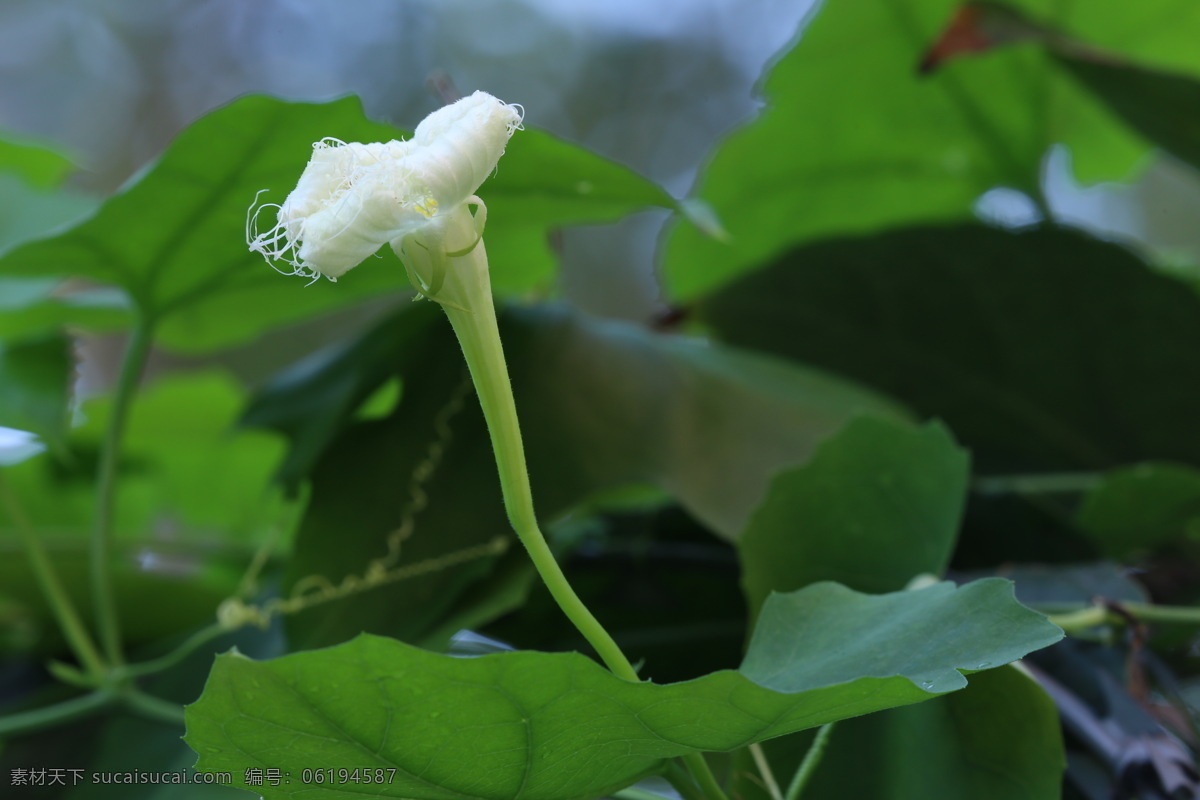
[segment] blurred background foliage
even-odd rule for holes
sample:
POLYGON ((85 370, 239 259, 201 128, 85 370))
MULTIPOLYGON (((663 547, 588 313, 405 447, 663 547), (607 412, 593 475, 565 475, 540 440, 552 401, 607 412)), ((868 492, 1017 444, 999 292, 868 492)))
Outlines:
MULTIPOLYGON (((1022 598, 1056 611, 1093 601, 1196 604, 1200 500, 1200 307, 1194 283, 1200 258, 1200 6, 1178 0, 1014 3, 1034 26, 1018 37, 982 18, 967 22, 981 44, 921 75, 917 66, 956 15, 953 0, 581 3, 553 0, 419 4, 303 2, 17 2, 0 7, 0 424, 39 433, 49 452, 5 470, 5 478, 86 608, 86 542, 109 392, 130 321, 153 319, 156 340, 122 454, 114 567, 127 647, 140 658, 157 655, 212 618, 220 600, 328 591, 382 555, 397 530, 398 563, 436 568, 228 636, 153 681, 161 697, 194 700, 216 648, 266 655, 343 642, 363 629, 442 649, 465 627, 519 648, 583 649, 514 552, 437 565, 506 531, 478 407, 466 401, 456 347, 435 309, 409 302, 390 253, 337 282, 309 286, 277 276, 242 246, 243 212, 260 188, 281 200, 319 138, 390 139, 455 93, 483 89, 527 108, 526 125, 482 193, 489 205, 488 243, 539 508, 583 593, 657 681, 679 680, 738 663, 751 617, 765 594, 831 578, 871 592, 898 589, 916 571, 1016 576, 1022 598), (243 575, 256 553, 270 554, 254 582, 243 575), (1096 49, 1082 56, 1049 29, 1096 49)), ((811 797, 1057 797, 1062 740, 1045 695, 1008 670, 989 673, 952 698, 861 719, 838 730, 811 797)), ((1163 718, 1194 747, 1195 630, 1102 627, 1046 665, 1134 743, 1163 718)), ((172 726, 113 715, 5 744, 0 765, 162 769, 192 763, 172 726)), ((17 709, 65 695, 41 664, 65 652, 10 535, 3 533, 0 589, 5 703, 17 709)), ((1107 762, 1074 730, 1067 797, 1103 798, 1144 763, 1107 762)), ((794 765, 808 742, 806 733, 770 743, 772 764, 794 765)), ((728 766, 742 798, 765 792, 736 756, 728 766)), ((232 796, 234 791, 190 786, 187 797, 232 796)), ((78 787, 63 796, 108 796, 101 787, 78 787)))

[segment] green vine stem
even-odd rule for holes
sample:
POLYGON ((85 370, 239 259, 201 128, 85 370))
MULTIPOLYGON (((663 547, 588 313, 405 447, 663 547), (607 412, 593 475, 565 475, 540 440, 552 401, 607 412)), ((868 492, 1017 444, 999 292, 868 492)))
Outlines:
MULTIPOLYGON (((640 680, 635 669, 606 630, 575 593, 549 547, 537 521, 516 407, 497 322, 485 247, 475 220, 465 205, 454 211, 437 246, 444 248, 441 254, 429 253, 418 265, 406 260, 406 268, 428 287, 445 280, 433 299, 440 302, 458 338, 483 410, 497 464, 503 499, 509 521, 555 601, 613 673, 634 683, 640 680), (422 275, 422 269, 438 274, 422 275)), ((697 753, 681 758, 708 800, 727 800, 704 757, 697 753)))
POLYGON ((696 784, 691 775, 676 762, 671 762, 666 770, 662 773, 662 777, 669 782, 672 787, 685 800, 706 800, 706 796, 696 784))
MULTIPOLYGON (((1125 602, 1120 604, 1121 609, 1134 619, 1144 622, 1153 622, 1192 625, 1200 625, 1200 607, 1172 606, 1133 602, 1125 602)), ((1069 633, 1078 632, 1109 623, 1127 623, 1126 618, 1102 604, 1098 604, 1074 610, 1058 613, 1047 613, 1047 619, 1069 633)))
POLYGON ((799 800, 805 788, 811 779, 824 754, 835 723, 829 723, 820 727, 795 774, 785 794, 785 800, 799 800))
POLYGON ((130 687, 123 695, 126 706, 132 711, 145 718, 154 720, 175 726, 182 726, 184 722, 184 710, 180 705, 154 696, 130 687))
POLYGON ((766 755, 760 743, 755 742, 748 745, 747 749, 759 773, 760 778, 768 794, 772 800, 783 800, 783 796, 766 755))
POLYGON ((122 442, 131 405, 153 341, 154 324, 149 318, 139 313, 125 349, 113 397, 107 426, 101 449, 97 483, 97 512, 89 548, 89 563, 93 602, 101 644, 109 662, 115 666, 123 663, 120 626, 111 580, 111 546, 114 525, 117 475, 122 442))
POLYGON ((726 795, 718 783, 702 753, 692 753, 681 757, 681 761, 686 765, 704 793, 711 800, 727 800, 726 795))
POLYGON ((26 551, 36 579, 70 647, 89 676, 98 680, 105 670, 105 663, 77 612, 42 543, 4 476, 0 473, 0 499, 10 517, 26 551))
POLYGON ((512 388, 501 343, 492 295, 485 246, 476 233, 474 220, 465 205, 453 212, 443 245, 447 254, 445 267, 445 285, 438 294, 445 311, 461 345, 488 427, 498 469, 505 508, 510 522, 556 602, 613 673, 636 683, 638 675, 619 647, 570 586, 538 526, 512 388))
POLYGON ((0 739, 19 733, 27 733, 77 720, 95 713, 112 704, 119 698, 119 694, 111 689, 102 689, 72 699, 26 712, 21 712, 0 717, 0 739))

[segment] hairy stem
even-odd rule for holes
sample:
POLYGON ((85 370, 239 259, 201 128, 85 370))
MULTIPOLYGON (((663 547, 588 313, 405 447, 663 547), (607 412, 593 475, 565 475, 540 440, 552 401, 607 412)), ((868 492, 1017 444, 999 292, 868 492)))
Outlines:
POLYGON ((108 661, 115 666, 123 662, 120 626, 111 581, 111 546, 113 535, 118 466, 128 413, 150 350, 154 328, 153 322, 139 313, 125 349, 114 392, 107 426, 101 449, 97 483, 97 510, 90 543, 89 564, 94 609, 101 643, 108 661))

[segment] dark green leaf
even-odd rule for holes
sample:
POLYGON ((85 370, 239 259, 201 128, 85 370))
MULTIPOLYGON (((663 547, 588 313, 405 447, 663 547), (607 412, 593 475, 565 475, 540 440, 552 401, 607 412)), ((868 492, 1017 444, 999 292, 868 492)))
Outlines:
POLYGON ((1088 493, 1078 514, 1079 525, 1092 536, 1108 556, 1122 560, 1174 543, 1200 540, 1200 471, 1183 465, 1162 463, 1145 463, 1109 472, 1095 489, 1088 493))
POLYGON ((602 796, 660 768, 663 759, 699 751, 723 750, 886 707, 916 702, 967 685, 959 669, 975 669, 1005 662, 1058 639, 1060 631, 1014 602, 1005 581, 984 581, 958 590, 946 583, 919 591, 868 597, 829 583, 773 598, 763 610, 764 633, 753 640, 743 670, 716 673, 685 683, 662 685, 624 682, 578 654, 508 653, 464 660, 436 655, 393 641, 364 636, 339 647, 258 663, 235 654, 219 658, 201 700, 187 709, 188 742, 201 756, 198 769, 231 771, 237 779, 247 767, 277 767, 297 777, 305 768, 394 768, 393 780, 380 786, 320 787, 299 784, 257 789, 270 797, 358 797, 523 798, 531 800, 602 796), (777 640, 775 626, 794 636, 788 642, 777 640))
MULTIPOLYGON (((635 483, 654 483, 674 495, 697 517, 728 538, 737 535, 774 471, 804 458, 818 440, 859 410, 895 415, 891 406, 851 385, 768 358, 649 331, 625 323, 599 322, 560 309, 506 313, 501 324, 529 458, 535 499, 543 519, 551 519, 598 491, 635 483)), ((435 417, 444 411, 466 378, 460 351, 446 323, 426 324, 404 318, 426 312, 410 306, 362 342, 265 396, 254 407, 254 419, 297 436, 289 477, 298 478, 315 448, 349 421, 354 405, 397 370, 404 387, 399 404, 388 418, 357 423, 338 434, 316 466, 308 515, 300 530, 288 585, 313 576, 338 584, 387 552, 386 540, 403 521, 412 482, 434 443, 445 449, 443 461, 420 488, 430 505, 418 515, 398 566, 425 563, 509 536, 489 441, 473 395, 450 423, 448 440, 435 435, 435 417), (296 407, 304 410, 304 422, 295 419, 296 407)), ((472 560, 395 584, 368 597, 326 605, 294 619, 292 630, 310 644, 338 642, 364 629, 415 639, 452 604, 454 592, 486 572, 486 562, 472 560)))
POLYGON ((830 745, 804 795, 804 800, 843 800, 849 796, 877 800, 928 800, 932 798, 970 798, 974 800, 1059 800, 1065 760, 1056 707, 1035 682, 1012 667, 973 676, 967 689, 927 703, 905 707, 841 723, 834 729, 830 745))
POLYGON ((402 308, 352 341, 337 343, 304 359, 278 375, 253 398, 241 421, 243 426, 273 429, 286 435, 290 442, 287 457, 279 472, 280 478, 288 487, 295 487, 311 470, 318 456, 370 395, 394 375, 405 375, 413 369, 412 363, 428 345, 429 327, 442 319, 440 309, 434 303, 418 303, 402 308))
POLYGON ((651 482, 667 491, 700 521, 725 538, 735 538, 766 491, 767 482, 779 468, 807 459, 817 442, 860 412, 895 418, 904 416, 897 406, 855 384, 772 358, 691 338, 659 334, 628 323, 592 319, 560 309, 514 313, 502 331, 512 370, 516 400, 528 449, 536 496, 556 494, 555 483, 571 486, 574 499, 605 487, 651 482))
POLYGON ((1124 248, 1063 229, 1010 233, 973 225, 903 230, 870 238, 827 241, 792 251, 763 272, 748 277, 708 300, 701 309, 706 320, 729 342, 795 358, 885 390, 923 413, 944 419, 986 472, 1090 469, 1151 457, 1200 463, 1200 384, 1179 377, 1200 373, 1200 301, 1189 285, 1154 272, 1124 248))
POLYGON ((1184 75, 1168 73, 1132 64, 1095 58, 1084 58, 1060 52, 1057 58, 1067 71, 1098 97, 1131 128, 1154 144, 1200 170, 1200 80, 1184 75))
POLYGON ((968 458, 941 426, 931 425, 915 430, 892 422, 866 417, 857 419, 820 445, 809 463, 780 473, 773 479, 767 497, 754 512, 738 543, 743 569, 743 585, 751 608, 756 610, 772 591, 791 591, 818 580, 834 580, 861 591, 875 592, 901 590, 915 575, 943 573, 954 547, 963 508, 968 475, 968 458))
POLYGON ((999 569, 966 573, 955 571, 956 579, 964 581, 991 576, 1001 577, 1014 581, 1017 600, 1048 613, 1052 610, 1072 610, 1093 603, 1098 596, 1120 602, 1149 603, 1145 589, 1135 581, 1128 568, 1115 562, 1098 562, 1089 564, 1046 565, 1040 564, 1004 564, 999 569))

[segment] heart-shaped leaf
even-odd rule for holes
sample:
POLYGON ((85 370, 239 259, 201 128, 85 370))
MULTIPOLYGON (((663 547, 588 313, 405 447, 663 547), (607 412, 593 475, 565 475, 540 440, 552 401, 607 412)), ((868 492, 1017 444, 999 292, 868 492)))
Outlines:
POLYGON ((672 685, 625 682, 580 655, 517 652, 465 659, 432 654, 395 641, 366 636, 337 647, 257 663, 234 653, 219 658, 201 699, 187 709, 188 743, 200 754, 199 769, 231 772, 242 787, 248 767, 280 769, 280 786, 253 786, 267 798, 315 797, 478 798, 545 800, 602 796, 663 768, 665 759, 703 751, 720 751, 883 708, 910 704, 967 685, 962 672, 999 665, 1059 639, 1061 631, 1013 600, 1009 583, 991 578, 959 589, 944 583, 918 591, 868 597, 828 582, 769 599, 742 668, 672 685), (316 786, 311 771, 321 770, 327 783, 316 786), (370 785, 362 783, 363 770, 370 770, 370 785))

